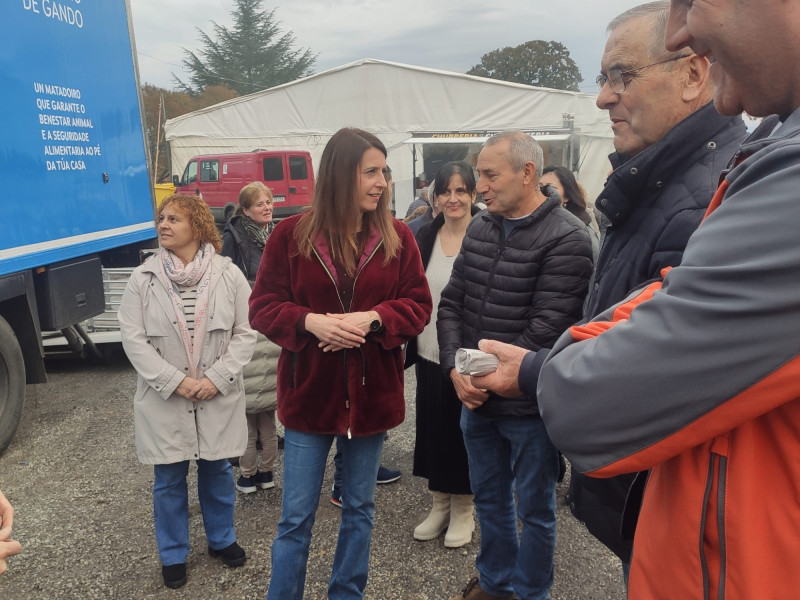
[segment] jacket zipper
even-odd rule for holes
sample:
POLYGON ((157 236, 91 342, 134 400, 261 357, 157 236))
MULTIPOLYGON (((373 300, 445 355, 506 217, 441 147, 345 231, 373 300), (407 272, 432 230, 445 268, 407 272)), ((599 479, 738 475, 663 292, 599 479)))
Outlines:
MULTIPOLYGON (((382 239, 376 246, 355 274, 353 286, 353 297, 355 294, 355 289, 358 278, 363 270, 371 260, 384 243, 382 239)), ((365 386, 366 380, 366 361, 363 349, 359 348, 362 360, 362 366, 361 370, 362 380, 362 386, 365 386)), ((352 301, 356 300, 354 296, 352 301)), ((352 302, 351 307, 352 309, 352 302)))
MULTIPOLYGON (((345 313, 345 308, 341 298, 340 291, 335 278, 322 259, 316 249, 312 245, 312 250, 331 281, 336 292, 337 298, 339 300, 342 313, 345 313)), ((346 354, 346 350, 342 352, 343 360, 343 379, 345 395, 345 406, 348 416, 348 423, 349 423, 349 411, 350 406, 349 401, 349 393, 347 383, 346 354)), ((349 424, 348 424, 347 431, 347 435, 348 439, 351 439, 351 432, 349 424)))
POLYGON ((725 596, 726 567, 727 559, 726 537, 725 526, 725 501, 727 478, 727 456, 719 456, 719 479, 717 499, 717 513, 719 540, 720 572, 719 577, 718 596, 719 600, 724 600, 725 596))
MULTIPOLYGON (((351 440, 352 434, 350 424, 350 412, 349 391, 347 379, 347 348, 342 351, 343 361, 343 368, 344 388, 346 397, 344 402, 348 417, 347 438, 351 440)), ((345 309, 344 304, 341 299, 340 291, 335 279, 315 248, 312 245, 312 250, 333 284, 343 313, 345 313, 345 309)), ((382 239, 361 266, 354 277, 353 286, 354 291, 358 277, 363 270, 370 261, 377 251, 383 245, 382 239)), ((362 386, 365 386, 366 376, 366 368, 363 350, 359 348, 362 360, 361 373, 362 371, 362 386)), ((351 301, 351 310, 353 306, 354 297, 351 301)))
POLYGON ((727 456, 711 452, 710 456, 707 480, 703 498, 703 508, 701 520, 699 546, 703 580, 703 597, 707 600, 724 600, 725 594, 726 566, 725 501, 727 470, 727 456), (716 544, 719 557, 718 573, 713 574, 718 578, 716 582, 716 590, 712 590, 711 572, 705 547, 707 538, 712 542, 716 544), (712 507, 715 515, 708 514, 712 507))
MULTIPOLYGON (((355 301, 355 288, 359 277, 362 271, 371 260, 383 243, 382 239, 376 246, 358 270, 355 275, 353 283, 353 297, 351 303, 351 309, 353 308, 353 304, 355 301)), ((361 358, 361 365, 362 387, 366 385, 366 361, 363 348, 359 347, 359 351, 361 358)), ((349 440, 351 437, 351 430, 348 424, 347 435, 349 440)), ((348 420, 350 414, 348 411, 348 420)), ((349 401, 348 403, 348 409, 349 407, 349 401)))
POLYGON ((345 312, 345 308, 340 295, 340 291, 336 282, 336 280, 318 253, 316 249, 312 245, 312 250, 319 261, 321 265, 330 279, 336 291, 337 299, 339 299, 341 308, 343 313, 345 312))
MULTIPOLYGON (((500 228, 501 240, 496 251, 495 252, 492 266, 487 283, 487 290, 491 290, 493 285, 494 275, 495 275, 497 266, 502 257, 504 251, 506 247, 507 237, 502 228, 502 224, 498 225, 497 223, 492 222, 494 226, 500 228)), ((483 294, 477 321, 478 326, 482 332, 483 330, 483 317, 487 301, 487 294, 483 294)), ((510 232, 513 233, 516 228, 510 232)))

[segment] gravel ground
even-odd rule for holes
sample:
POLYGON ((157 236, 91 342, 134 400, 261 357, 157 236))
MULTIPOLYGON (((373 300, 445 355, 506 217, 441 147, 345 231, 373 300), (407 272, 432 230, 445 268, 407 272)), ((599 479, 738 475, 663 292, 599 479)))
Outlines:
MULTIPOLYGON (((118 349, 107 363, 100 365, 63 358, 49 360, 50 383, 28 387, 25 414, 15 440, 0 460, 0 487, 16 508, 14 535, 23 545, 23 554, 10 560, 10 570, 0 578, 0 597, 4 600, 69 599, 259 599, 265 596, 270 572, 270 548, 279 516, 282 457, 279 452, 275 489, 237 497, 236 522, 239 541, 249 554, 246 566, 230 570, 208 556, 193 483, 195 470, 190 471, 190 529, 193 548, 188 560, 188 585, 178 590, 169 590, 162 585, 152 521, 152 468, 137 462, 133 442, 132 400, 136 375, 118 349)), ((385 447, 383 463, 404 471, 400 482, 378 487, 367 600, 448 600, 473 576, 477 539, 461 549, 445 549, 441 540, 422 543, 412 540, 412 528, 426 516, 430 503, 425 481, 411 476, 414 429, 414 377, 409 371, 406 382, 407 422, 391 432, 385 447)), ((587 533, 563 504, 565 484, 558 486, 558 536, 552 600, 622 600, 624 596, 618 560, 587 533)), ((322 492, 310 555, 305 599, 324 599, 334 552, 340 512, 322 492)), ((332 468, 326 476, 324 491, 330 489, 332 468)))

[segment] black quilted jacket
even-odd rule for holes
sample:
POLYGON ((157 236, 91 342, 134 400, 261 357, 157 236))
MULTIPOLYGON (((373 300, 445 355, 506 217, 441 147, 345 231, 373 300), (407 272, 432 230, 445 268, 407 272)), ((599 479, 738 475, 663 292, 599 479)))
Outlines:
MULTIPOLYGON (((557 195, 552 195, 505 238, 502 218, 484 211, 476 216, 469 225, 449 282, 443 291, 438 311, 437 331, 440 349, 440 363, 446 375, 454 367, 456 350, 460 347, 476 348, 480 339, 493 339, 535 350, 551 346, 564 330, 581 318, 582 305, 592 271, 592 250, 589 235, 583 223, 561 206, 557 195)), ((505 398, 493 395, 476 411, 483 416, 537 416, 538 410, 535 399, 527 397, 505 398)))

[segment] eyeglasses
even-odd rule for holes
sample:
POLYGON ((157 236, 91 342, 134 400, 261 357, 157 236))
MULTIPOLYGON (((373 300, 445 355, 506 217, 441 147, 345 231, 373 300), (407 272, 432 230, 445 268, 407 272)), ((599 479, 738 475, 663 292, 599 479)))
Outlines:
POLYGON ((607 75, 601 73, 596 79, 596 82, 601 91, 607 82, 612 91, 617 94, 622 94, 626 89, 627 84, 634 78, 632 76, 643 70, 654 66, 671 62, 685 58, 692 55, 688 54, 674 57, 633 69, 622 71, 619 69, 611 69, 607 75))

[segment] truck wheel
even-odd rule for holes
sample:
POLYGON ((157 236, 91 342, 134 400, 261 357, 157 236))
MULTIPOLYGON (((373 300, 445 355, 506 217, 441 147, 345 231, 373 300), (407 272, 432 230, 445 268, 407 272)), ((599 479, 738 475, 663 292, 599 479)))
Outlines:
POLYGON ((21 419, 24 401, 26 376, 23 355, 15 334, 4 318, 0 316, 0 455, 10 443, 21 419))

